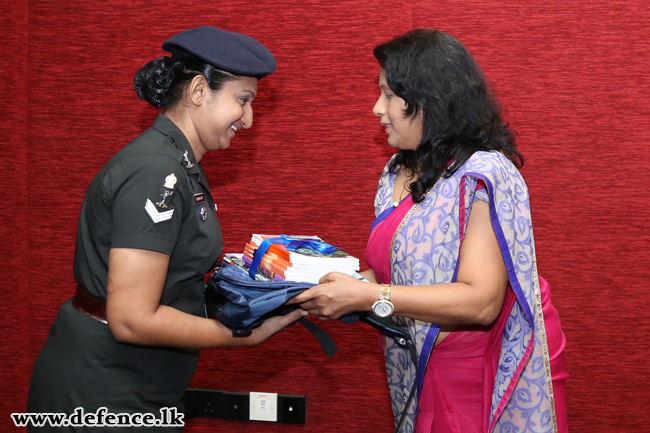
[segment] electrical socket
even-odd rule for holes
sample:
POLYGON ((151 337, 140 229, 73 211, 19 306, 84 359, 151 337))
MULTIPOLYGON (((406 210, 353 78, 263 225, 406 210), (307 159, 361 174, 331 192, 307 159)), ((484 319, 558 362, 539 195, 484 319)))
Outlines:
POLYGON ((278 418, 277 406, 278 394, 276 393, 268 393, 250 392, 250 420, 261 421, 266 421, 277 422, 278 418))
POLYGON ((223 419, 230 420, 248 421, 250 419, 249 410, 249 393, 227 392, 223 391, 223 396, 222 405, 223 411, 223 419))
POLYGON ((276 421, 286 423, 305 424, 306 418, 306 397, 302 395, 296 395, 280 394, 278 397, 278 403, 277 408, 278 418, 276 421))
POLYGON ((197 417, 220 418, 223 416, 221 404, 223 392, 219 390, 203 389, 188 389, 181 402, 181 410, 187 418, 197 417))

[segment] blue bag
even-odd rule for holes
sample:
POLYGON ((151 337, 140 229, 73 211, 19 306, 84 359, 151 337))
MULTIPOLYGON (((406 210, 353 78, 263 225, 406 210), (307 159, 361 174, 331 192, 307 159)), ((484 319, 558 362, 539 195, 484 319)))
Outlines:
MULTIPOLYGON (((284 305, 286 302, 315 285, 311 283, 284 281, 261 281, 253 279, 245 270, 235 265, 223 262, 216 267, 206 285, 205 296, 208 317, 214 317, 233 331, 233 335, 240 337, 248 337, 254 328, 259 327, 267 318, 278 315, 284 315, 298 308, 299 304, 284 305)), ((369 324, 387 336, 393 338, 406 348, 411 341, 408 331, 398 325, 391 318, 381 318, 369 312, 356 312, 344 316, 338 319, 350 325, 359 320, 369 324)), ((338 350, 328 334, 317 325, 304 317, 298 320, 304 326, 318 339, 328 356, 335 354, 338 350)))
MULTIPOLYGON (((290 305, 283 304, 316 284, 287 281, 259 281, 251 278, 247 272, 238 266, 222 262, 215 270, 208 281, 205 292, 206 308, 208 316, 215 318, 232 330, 234 337, 247 337, 252 333, 252 329, 260 326, 267 318, 278 315, 284 315, 300 307, 296 304, 290 305)), ((304 317, 297 321, 304 326, 316 337, 328 356, 333 356, 338 350, 334 342, 324 330, 314 323, 304 317)), ((350 314, 340 319, 347 323, 352 323, 359 319, 359 314, 350 314)))
POLYGON ((298 305, 289 305, 281 312, 276 310, 291 299, 315 285, 311 283, 284 281, 261 281, 253 279, 242 268, 231 264, 223 263, 215 269, 207 285, 206 292, 206 305, 208 309, 208 314, 216 318, 231 329, 240 329, 255 328, 261 325, 266 318, 276 315, 285 314, 298 308, 298 305))

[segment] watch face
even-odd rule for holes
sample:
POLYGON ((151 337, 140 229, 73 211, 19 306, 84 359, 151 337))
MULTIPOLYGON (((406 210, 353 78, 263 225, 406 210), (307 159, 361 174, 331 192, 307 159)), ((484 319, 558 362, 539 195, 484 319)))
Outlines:
POLYGON ((373 304, 372 309, 374 314, 380 317, 387 317, 393 314, 394 308, 393 304, 389 301, 383 300, 379 300, 373 304))

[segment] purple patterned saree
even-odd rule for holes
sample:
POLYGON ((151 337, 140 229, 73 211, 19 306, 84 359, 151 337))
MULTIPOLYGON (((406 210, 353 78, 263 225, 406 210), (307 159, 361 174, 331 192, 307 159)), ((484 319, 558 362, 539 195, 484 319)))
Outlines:
MULTIPOLYGON (((427 285, 455 282, 460 246, 468 218, 477 188, 477 178, 483 181, 488 193, 491 219, 509 276, 510 285, 516 297, 503 327, 498 362, 492 388, 486 432, 531 433, 558 432, 558 416, 562 433, 565 429, 564 401, 558 402, 561 413, 556 414, 549 351, 540 284, 536 266, 528 190, 519 172, 507 158, 496 152, 477 152, 450 178, 439 181, 420 204, 404 203, 398 207, 401 220, 390 243, 390 283, 397 285, 427 285), (406 213, 404 204, 410 207, 406 213)), ((407 352, 391 340, 387 340, 385 350, 387 375, 393 409, 396 419, 401 414, 413 383, 417 383, 419 397, 430 357, 439 329, 437 325, 407 318, 394 316, 395 321, 408 328, 418 349, 419 361, 417 369, 407 352)), ((393 206, 392 195, 395 175, 388 172, 387 165, 380 179, 375 202, 376 215, 381 215, 393 206)), ((416 400, 411 406, 403 432, 414 432, 418 404, 416 400)), ((555 312, 551 333, 554 338, 564 338, 555 312)), ((554 344, 553 358, 561 360, 563 371, 562 345, 554 344)), ((564 400, 563 387, 560 396, 564 400)))

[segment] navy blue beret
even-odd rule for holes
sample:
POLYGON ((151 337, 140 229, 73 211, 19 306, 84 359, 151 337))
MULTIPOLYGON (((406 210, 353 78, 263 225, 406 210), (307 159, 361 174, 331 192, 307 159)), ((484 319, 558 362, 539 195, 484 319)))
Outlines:
POLYGON ((266 47, 251 37, 238 33, 222 30, 212 26, 202 26, 187 30, 173 36, 163 43, 162 49, 171 53, 175 57, 180 58, 191 55, 219 69, 238 75, 256 77, 261 78, 272 73, 276 70, 276 64, 274 56, 266 47))

